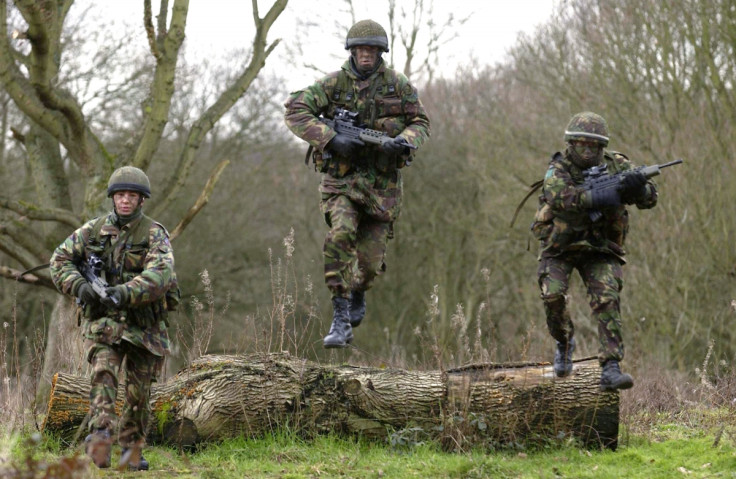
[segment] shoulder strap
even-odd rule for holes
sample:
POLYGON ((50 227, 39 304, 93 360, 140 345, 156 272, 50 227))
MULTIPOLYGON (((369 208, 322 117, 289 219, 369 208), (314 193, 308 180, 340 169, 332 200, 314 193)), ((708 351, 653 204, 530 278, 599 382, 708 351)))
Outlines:
POLYGON ((149 243, 150 229, 154 221, 149 217, 144 214, 138 223, 135 227, 131 232, 132 240, 135 244, 144 244, 147 246, 149 243))
MULTIPOLYGON (((90 239, 97 243, 101 242, 100 241, 101 235, 101 229, 104 224, 107 217, 103 215, 103 216, 98 217, 93 227, 90 239)), ((110 241, 110 243, 106 245, 101 255, 102 258, 106 258, 113 248, 116 243, 110 241)))
POLYGON ((92 238, 96 242, 100 240, 100 232, 106 218, 106 216, 101 216, 97 218, 95 223, 93 227, 92 233, 90 237, 91 240, 92 238))

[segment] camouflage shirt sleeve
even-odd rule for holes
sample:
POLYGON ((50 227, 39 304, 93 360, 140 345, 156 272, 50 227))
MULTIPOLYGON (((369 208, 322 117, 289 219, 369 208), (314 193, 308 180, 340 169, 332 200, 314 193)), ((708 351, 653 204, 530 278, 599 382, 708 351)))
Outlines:
POLYGON ((306 141, 318 150, 323 151, 328 143, 336 136, 336 132, 331 128, 319 120, 319 116, 328 108, 329 102, 325 89, 325 83, 331 78, 337 76, 337 72, 322 78, 307 88, 292 93, 284 105, 286 109, 285 116, 285 122, 288 128, 298 137, 306 141))
POLYGON ((428 140, 431 132, 430 125, 430 121, 419 98, 417 89, 411 84, 406 76, 397 72, 401 94, 403 110, 405 115, 406 128, 399 135, 418 148, 428 140))
POLYGON ((149 234, 149 249, 144 262, 144 268, 142 272, 123 284, 127 287, 130 306, 137 306, 150 303, 162 298, 174 283, 174 256, 168 233, 162 225, 153 222, 149 234))
POLYGON ((75 231, 62 243, 56 248, 50 260, 50 269, 51 277, 55 285, 60 292, 76 296, 79 288, 85 280, 79 272, 77 268, 76 263, 84 258, 84 250, 87 243, 92 232, 96 219, 93 219, 75 231))
POLYGON ((555 214, 564 213, 562 212, 573 213, 584 212, 585 210, 580 201, 580 189, 573 179, 569 171, 558 161, 552 161, 545 175, 543 186, 543 193, 546 202, 555 214))

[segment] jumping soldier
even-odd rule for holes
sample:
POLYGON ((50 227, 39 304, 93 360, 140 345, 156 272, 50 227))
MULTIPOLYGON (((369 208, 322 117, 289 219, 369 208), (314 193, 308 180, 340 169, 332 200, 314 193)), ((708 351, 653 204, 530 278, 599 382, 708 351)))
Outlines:
POLYGON ((605 120, 595 113, 585 112, 573 115, 563 136, 567 146, 564 153, 557 152, 553 155, 545 176, 532 231, 542 246, 539 256, 538 278, 549 333, 558 342, 552 368, 558 377, 569 375, 573 369, 572 355, 575 348, 574 329, 566 303, 566 295, 572 270, 577 269, 587 289, 593 316, 597 320, 600 345, 598 358, 602 368, 600 386, 603 391, 632 388, 633 378, 621 372, 619 362, 624 358, 624 345, 621 332, 620 293, 623 286, 624 243, 629 227, 628 213, 625 205, 635 205, 641 209, 653 208, 657 202, 657 187, 640 172, 627 173, 619 190, 611 189, 602 195, 594 194, 581 188, 585 171, 592 167, 605 165, 608 175, 631 170, 632 166, 626 156, 620 153, 606 150, 609 140, 608 128, 605 120))
POLYGON ((113 202, 113 212, 91 220, 75 231, 54 251, 50 264, 53 281, 61 292, 75 296, 83 307, 80 311, 86 356, 92 368, 88 433, 85 442, 86 452, 99 468, 110 467, 111 447, 116 426, 115 400, 118 387, 118 374, 125 357, 125 402, 117 429, 119 443, 122 447, 120 465, 135 470, 147 470, 149 465, 142 454, 150 413, 150 390, 161 369, 165 355, 169 352, 168 321, 166 315, 178 305, 179 295, 174 267, 174 257, 168 233, 164 227, 143 214, 142 205, 151 194, 149 179, 143 171, 130 165, 114 170, 109 179, 107 193, 113 202), (79 271, 79 265, 93 257, 102 261, 107 288, 97 292, 79 271))
POLYGON ((365 292, 371 287, 376 276, 385 271, 385 254, 388 240, 393 237, 393 225, 399 215, 402 196, 401 169, 413 160, 414 151, 406 146, 406 142, 419 148, 430 136, 430 122, 418 97, 417 91, 403 74, 388 67, 381 55, 389 50, 387 32, 373 20, 363 20, 352 26, 347 33, 345 48, 351 55, 339 71, 333 72, 306 88, 292 93, 286 102, 285 122, 294 134, 309 143, 315 168, 323 174, 320 187, 322 212, 329 228, 323 248, 325 281, 332 295, 333 319, 328 335, 324 339, 324 348, 345 348, 353 339, 352 329, 360 324, 366 312, 365 292), (367 145, 362 141, 337 132, 319 119, 320 115, 327 119, 334 119, 337 108, 357 112, 357 122, 394 138, 381 146, 367 145))

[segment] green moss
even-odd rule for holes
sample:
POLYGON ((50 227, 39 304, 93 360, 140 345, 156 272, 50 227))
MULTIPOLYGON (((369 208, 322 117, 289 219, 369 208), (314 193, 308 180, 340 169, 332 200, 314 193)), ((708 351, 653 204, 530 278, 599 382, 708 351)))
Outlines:
POLYGON ((173 409, 172 403, 166 402, 161 404, 161 407, 155 411, 155 415, 157 422, 157 429, 160 435, 163 435, 164 427, 171 419, 170 411, 173 409))

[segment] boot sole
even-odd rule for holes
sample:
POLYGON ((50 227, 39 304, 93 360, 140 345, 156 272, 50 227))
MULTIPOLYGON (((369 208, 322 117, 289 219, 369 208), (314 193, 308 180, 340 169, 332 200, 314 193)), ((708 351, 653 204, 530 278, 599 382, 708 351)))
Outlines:
POLYGON ((353 338, 352 338, 344 343, 341 343, 323 342, 323 347, 327 349, 343 348, 347 348, 352 342, 353 338))
POLYGON ((633 387, 633 381, 625 381, 619 384, 601 385, 599 389, 603 392, 613 392, 617 390, 624 390, 629 389, 633 387))

